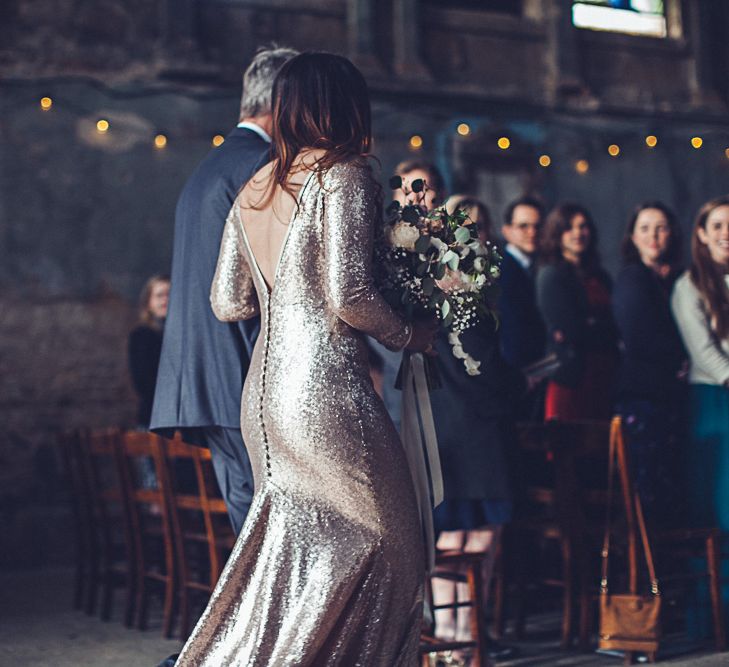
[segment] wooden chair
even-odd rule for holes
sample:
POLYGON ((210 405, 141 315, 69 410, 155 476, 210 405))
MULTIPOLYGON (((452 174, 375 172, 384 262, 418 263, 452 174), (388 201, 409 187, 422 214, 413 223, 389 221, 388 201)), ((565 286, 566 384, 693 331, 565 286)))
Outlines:
POLYGON ((180 438, 164 441, 163 451, 169 480, 169 500, 178 570, 180 607, 180 635, 185 640, 190 630, 190 605, 192 592, 212 593, 234 544, 236 537, 230 525, 226 506, 219 491, 212 464, 211 455, 208 449, 186 444, 180 438), (182 488, 177 474, 180 462, 189 462, 194 468, 196 490, 182 488))
MULTIPOLYGON (((80 433, 76 430, 60 433, 57 440, 63 472, 67 486, 74 525, 75 561, 73 596, 73 605, 74 609, 86 608, 87 599, 85 595, 90 564, 92 526, 90 517, 91 503, 88 498, 87 486, 81 458, 80 445, 80 433)), ((95 596, 91 596, 91 603, 95 602, 95 596)), ((89 613, 94 613, 92 608, 89 613)))
POLYGON ((176 590, 176 572, 172 528, 166 489, 169 485, 163 455, 163 439, 156 435, 144 432, 127 432, 122 437, 122 466, 126 491, 129 502, 134 541, 136 583, 135 626, 145 630, 147 623, 149 584, 161 585, 163 592, 163 637, 171 637, 174 617, 176 590), (141 472, 148 468, 150 459, 153 463, 154 478, 141 472))
MULTIPOLYGON (((518 638, 524 638, 527 613, 527 600, 532 591, 542 587, 555 588, 561 591, 562 618, 561 623, 561 644, 564 649, 571 643, 574 627, 574 598, 577 571, 575 550, 572 541, 572 532, 569 528, 570 520, 561 514, 563 494, 558 493, 558 470, 555 464, 556 423, 524 423, 517 425, 518 446, 522 476, 517 485, 517 503, 515 519, 505 532, 503 547, 506 560, 512 564, 511 572, 505 568, 506 586, 514 579, 515 633, 518 638), (530 559, 528 555, 536 552, 545 553, 555 551, 559 574, 536 567, 543 558, 530 559)), ((501 618, 496 619, 497 626, 503 627, 505 622, 503 612, 501 618)))
POLYGON ((131 627, 134 604, 134 546, 131 520, 123 483, 120 462, 120 432, 117 428, 107 430, 82 432, 79 437, 79 449, 86 487, 87 510, 91 524, 91 543, 87 587, 87 612, 92 613, 100 586, 102 591, 101 618, 107 621, 111 615, 114 588, 122 586, 125 590, 124 624, 131 627))
POLYGON ((432 590, 429 580, 426 593, 434 613, 439 610, 448 609, 456 610, 465 607, 471 607, 470 622, 470 639, 463 641, 448 641, 437 638, 431 633, 424 632, 421 636, 420 653, 423 667, 429 667, 431 654, 444 651, 461 650, 471 650, 470 666, 479 667, 486 664, 486 654, 487 638, 482 609, 482 584, 481 577, 483 554, 456 552, 437 552, 435 568, 429 579, 443 578, 451 581, 466 582, 468 589, 468 599, 441 605, 433 605, 432 590))

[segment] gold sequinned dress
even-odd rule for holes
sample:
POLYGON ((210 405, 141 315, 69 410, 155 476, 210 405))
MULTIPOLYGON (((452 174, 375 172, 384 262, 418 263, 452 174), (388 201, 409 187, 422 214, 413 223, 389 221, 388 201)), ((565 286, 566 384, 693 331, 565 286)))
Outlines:
POLYGON ((226 224, 210 300, 217 316, 224 320, 246 319, 261 310, 261 329, 243 392, 241 426, 254 471, 256 492, 249 515, 207 608, 175 664, 185 667, 416 666, 422 615, 423 545, 412 481, 400 440, 369 378, 365 333, 393 349, 403 348, 409 337, 409 326, 385 303, 373 285, 370 272, 374 221, 377 213, 374 181, 367 166, 355 161, 336 165, 320 177, 311 172, 298 195, 299 209, 293 216, 281 249, 272 290, 267 287, 248 243, 237 201, 226 224))

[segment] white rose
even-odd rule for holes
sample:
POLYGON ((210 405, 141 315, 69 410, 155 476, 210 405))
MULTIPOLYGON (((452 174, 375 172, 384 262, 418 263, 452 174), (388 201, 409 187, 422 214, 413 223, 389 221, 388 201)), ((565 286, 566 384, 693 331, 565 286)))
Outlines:
POLYGON ((415 244, 420 237, 420 232, 414 225, 401 221, 386 230, 387 241, 393 246, 402 248, 409 251, 415 251, 415 244))
POLYGON ((485 258, 481 256, 479 256, 474 259, 473 267, 477 272, 482 273, 485 269, 487 264, 485 258))
POLYGON ((492 265, 490 269, 490 275, 494 278, 498 278, 500 275, 500 267, 496 265, 492 265))

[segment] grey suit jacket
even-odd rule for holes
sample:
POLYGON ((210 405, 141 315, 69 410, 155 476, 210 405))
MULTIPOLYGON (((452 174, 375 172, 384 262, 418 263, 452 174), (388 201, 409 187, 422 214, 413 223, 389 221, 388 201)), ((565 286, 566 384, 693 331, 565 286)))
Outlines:
POLYGON ((190 177, 179 198, 176 210, 170 300, 163 341, 150 428, 164 434, 179 427, 197 427, 216 426, 239 429, 241 393, 253 346, 259 327, 259 319, 225 324, 216 319, 210 307, 209 297, 225 221, 235 198, 240 189, 266 159, 270 146, 252 130, 236 127, 221 146, 212 150, 190 177))

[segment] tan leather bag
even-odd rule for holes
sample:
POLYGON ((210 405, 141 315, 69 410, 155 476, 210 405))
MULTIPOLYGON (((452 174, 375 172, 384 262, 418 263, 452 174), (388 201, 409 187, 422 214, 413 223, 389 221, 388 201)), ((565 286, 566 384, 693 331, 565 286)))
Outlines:
POLYGON ((607 517, 602 556, 602 575, 600 591, 599 648, 654 653, 658 650, 661 633, 660 617, 661 607, 661 599, 650 546, 639 496, 635 491, 624 494, 628 503, 632 500, 639 529, 651 584, 651 595, 640 595, 635 592, 620 594, 610 594, 608 588, 608 573, 610 538, 610 509, 612 502, 613 481, 616 458, 620 457, 625 461, 625 455, 620 418, 615 418, 612 423, 610 441, 607 517))

